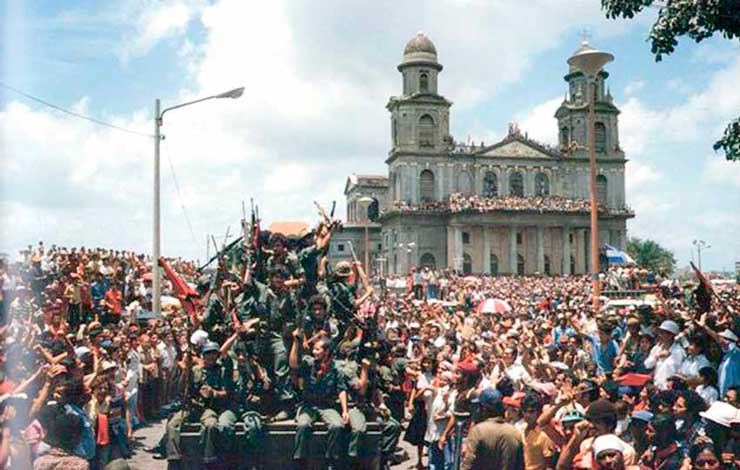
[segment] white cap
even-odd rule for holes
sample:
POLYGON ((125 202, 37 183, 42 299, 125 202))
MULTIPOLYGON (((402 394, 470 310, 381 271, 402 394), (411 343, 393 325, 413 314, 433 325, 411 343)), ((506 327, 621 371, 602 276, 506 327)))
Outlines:
POLYGON ((80 357, 91 352, 91 351, 88 347, 84 346, 81 346, 74 349, 76 357, 80 357))
POLYGON ((716 401, 705 411, 699 413, 701 417, 728 428, 733 425, 731 424, 740 423, 740 411, 736 408, 728 403, 720 401, 716 401))
POLYGON ((202 330, 197 330, 191 335, 190 340, 191 344, 192 344, 199 347, 208 339, 208 333, 202 330))
POLYGON ((659 327, 659 329, 670 333, 674 335, 676 335, 679 333, 680 329, 677 323, 673 321, 669 320, 664 320, 659 327))
POLYGON ((740 339, 734 332, 729 329, 726 329, 720 333, 719 332, 719 336, 726 339, 730 341, 736 342, 740 341, 740 339))
POLYGON ((598 456, 602 452, 608 450, 615 450, 623 454, 625 448, 625 444, 620 438, 613 434, 605 434, 607 435, 602 435, 594 439, 592 446, 593 455, 598 456))

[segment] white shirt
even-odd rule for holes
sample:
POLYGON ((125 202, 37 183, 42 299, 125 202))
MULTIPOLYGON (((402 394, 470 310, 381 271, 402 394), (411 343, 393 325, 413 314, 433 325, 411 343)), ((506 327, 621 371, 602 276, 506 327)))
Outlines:
POLYGON ((699 370, 703 368, 711 365, 707 358, 703 354, 699 354, 701 355, 695 356, 688 355, 681 364, 678 373, 688 378, 694 378, 699 376, 699 370))
POLYGON ((709 407, 711 404, 719 399, 719 393, 716 387, 712 386, 706 386, 702 384, 696 387, 696 391, 704 400, 709 407))
POLYGON ((450 391, 449 386, 444 386, 436 390, 431 406, 431 410, 428 414, 427 430, 425 436, 425 441, 433 443, 440 439, 448 422, 454 411, 454 404, 457 390, 450 391), (445 415, 445 419, 435 420, 436 415, 445 415))
POLYGON ((671 346, 669 356, 662 358, 658 356, 664 348, 661 344, 657 344, 652 348, 650 353, 644 362, 645 367, 649 369, 653 369, 653 380, 657 388, 661 390, 667 390, 668 386, 667 382, 669 378, 677 374, 679 368, 686 356, 684 349, 678 344, 674 342, 671 346))

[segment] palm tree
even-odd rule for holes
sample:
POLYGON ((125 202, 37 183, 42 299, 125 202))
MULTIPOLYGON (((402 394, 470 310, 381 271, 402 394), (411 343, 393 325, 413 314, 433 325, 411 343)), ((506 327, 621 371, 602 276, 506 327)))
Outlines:
POLYGON ((675 258, 672 252, 662 247, 656 242, 652 240, 644 240, 634 237, 629 239, 626 249, 628 254, 633 258, 638 265, 655 272, 660 272, 669 274, 673 272, 676 262, 675 258))

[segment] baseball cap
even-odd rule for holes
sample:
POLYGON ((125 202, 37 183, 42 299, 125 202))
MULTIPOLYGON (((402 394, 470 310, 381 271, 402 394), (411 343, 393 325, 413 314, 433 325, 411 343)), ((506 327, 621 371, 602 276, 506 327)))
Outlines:
POLYGON ((566 412, 561 419, 561 423, 570 423, 583 421, 584 417, 583 413, 575 409, 573 409, 566 412))
POLYGON ((670 333, 674 335, 676 335, 679 333, 680 329, 677 323, 673 321, 669 320, 664 320, 659 327, 659 329, 670 333))
POLYGON ((202 354, 205 354, 211 352, 217 352, 221 349, 218 343, 210 341, 203 343, 202 350, 202 354))
POLYGON ((634 420, 641 421, 648 423, 648 422, 652 421, 654 415, 650 412, 645 410, 641 410, 636 412, 634 412, 631 416, 630 418, 633 422, 634 420))
POLYGON ((500 392, 493 388, 486 388, 479 396, 478 401, 480 405, 486 408, 494 410, 501 409, 503 405, 502 396, 500 392))

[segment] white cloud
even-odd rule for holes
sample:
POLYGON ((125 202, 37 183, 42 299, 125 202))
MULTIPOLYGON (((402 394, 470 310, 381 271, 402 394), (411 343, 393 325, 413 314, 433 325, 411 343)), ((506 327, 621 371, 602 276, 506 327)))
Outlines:
POLYGON ((638 191, 643 189, 648 185, 653 184, 661 179, 662 175, 651 166, 645 163, 641 163, 636 160, 631 160, 626 164, 625 175, 625 181, 627 193, 630 194, 634 191, 638 191))
POLYGON ((637 81, 630 82, 625 86, 624 93, 627 96, 631 96, 636 94, 644 88, 645 84, 644 80, 635 80, 637 81))
MULTIPOLYGON (((740 163, 727 161, 723 156, 717 154, 710 156, 705 159, 705 163, 703 175, 703 181, 707 184, 720 185, 740 188, 740 163)), ((735 197, 740 204, 740 193, 735 197)))
POLYGON ((119 52, 119 56, 124 63, 131 59, 145 55, 155 47, 159 41, 172 37, 181 36, 186 32, 188 24, 203 6, 203 0, 131 0, 129 4, 119 8, 126 12, 124 21, 128 22, 130 31, 124 35, 119 52))
MULTIPOLYGON (((314 219, 312 200, 341 200, 345 177, 351 173, 384 173, 390 135, 388 114, 384 107, 390 95, 400 94, 401 80, 396 68, 406 41, 421 28, 435 41, 444 70, 440 76, 440 92, 455 102, 453 114, 488 104, 508 85, 524 78, 538 56, 553 51, 565 35, 587 26, 601 37, 621 34, 636 23, 605 20, 597 2, 590 0, 547 0, 495 2, 468 1, 462 8, 450 0, 424 4, 369 2, 348 4, 340 0, 316 2, 252 2, 221 0, 211 5, 202 0, 131 0, 125 10, 127 28, 119 51, 124 61, 147 55, 162 41, 172 40, 187 85, 163 102, 165 106, 244 85, 246 94, 238 100, 214 100, 165 115, 162 166, 163 252, 202 257, 202 234, 237 225, 241 201, 253 196, 269 220, 314 219), (190 214, 198 240, 193 241, 182 215, 182 202, 190 214), (180 185, 181 203, 172 182, 169 160, 174 165, 180 185), (199 21, 199 36, 186 34, 199 21)), ((0 126, 3 130, 2 173, 2 246, 19 246, 40 237, 59 242, 123 246, 148 251, 150 243, 152 142, 50 112, 12 102, 0 111, 0 126)), ((638 155, 664 116, 632 97, 624 107, 622 132, 625 148, 638 155)), ((538 140, 553 144, 557 138, 553 115, 562 98, 556 96, 520 116, 520 127, 538 140)), ((150 110, 135 110, 131 113, 107 118, 124 127, 151 132, 150 110)), ((473 133, 491 143, 501 137, 507 123, 476 123, 473 133)), ((659 176, 650 166, 635 163, 634 179, 654 183, 659 176)), ((78 106, 94 109, 101 104, 90 103, 78 97, 78 106)))
POLYGON ((563 101, 563 97, 561 96, 546 101, 536 106, 527 113, 518 117, 519 126, 522 131, 528 133, 529 137, 546 144, 554 145, 558 145, 557 124, 554 114, 563 101))

